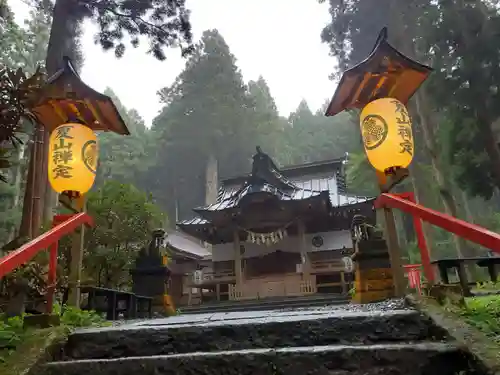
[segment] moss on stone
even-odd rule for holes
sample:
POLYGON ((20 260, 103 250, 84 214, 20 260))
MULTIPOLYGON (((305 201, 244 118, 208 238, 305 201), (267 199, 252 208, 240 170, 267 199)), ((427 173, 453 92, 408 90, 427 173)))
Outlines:
POLYGON ((53 350, 58 346, 65 342, 70 331, 69 327, 63 326, 53 327, 43 329, 28 329, 22 336, 22 342, 18 344, 14 351, 5 354, 3 361, 0 365, 0 375, 26 375, 38 363, 44 362, 50 359, 53 350))
POLYGON ((484 366, 487 373, 496 374, 500 374, 500 345, 497 341, 493 340, 475 326, 471 325, 470 320, 463 317, 463 311, 453 306, 442 306, 432 299, 428 298, 416 298, 410 295, 407 299, 409 303, 427 315, 439 326, 445 329, 452 338, 469 350, 480 363, 484 366))

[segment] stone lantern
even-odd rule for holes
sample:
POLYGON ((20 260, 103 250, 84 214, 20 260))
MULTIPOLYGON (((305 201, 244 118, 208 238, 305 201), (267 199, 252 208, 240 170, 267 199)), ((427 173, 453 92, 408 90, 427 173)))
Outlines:
POLYGON ((151 297, 153 298, 153 311, 164 312, 164 297, 167 293, 167 286, 170 275, 170 271, 165 263, 161 250, 163 246, 165 238, 165 231, 162 229, 158 229, 152 232, 152 238, 148 246, 140 251, 139 256, 136 258, 135 265, 131 272, 133 283, 132 288, 132 292, 137 295, 151 297))

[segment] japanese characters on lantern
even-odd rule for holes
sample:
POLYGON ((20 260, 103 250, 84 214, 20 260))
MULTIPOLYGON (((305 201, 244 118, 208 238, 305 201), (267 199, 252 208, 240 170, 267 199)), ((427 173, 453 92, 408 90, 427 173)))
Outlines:
POLYGON ((399 100, 392 98, 382 98, 371 102, 362 109, 360 120, 360 124, 364 147, 369 161, 376 170, 384 173, 388 173, 397 168, 407 168, 410 164, 413 158, 414 152, 414 145, 411 119, 405 106, 399 100))
POLYGON ((92 187, 95 179, 98 157, 97 138, 93 131, 86 126, 76 123, 69 123, 58 126, 51 134, 49 148, 48 176, 52 187, 56 192, 61 193, 65 191, 75 191, 84 194, 92 187))

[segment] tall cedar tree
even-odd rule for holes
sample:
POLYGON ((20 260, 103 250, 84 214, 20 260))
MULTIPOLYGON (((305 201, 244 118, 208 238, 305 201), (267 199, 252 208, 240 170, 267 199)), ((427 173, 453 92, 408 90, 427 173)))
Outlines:
MULTIPOLYGON (((151 173, 157 174, 161 169, 163 177, 151 176, 163 180, 159 184, 163 189, 170 180, 169 192, 167 196, 175 198, 173 204, 181 192, 191 198, 180 201, 180 210, 183 217, 192 215, 191 209, 204 203, 204 179, 207 160, 214 158, 218 161, 220 177, 244 173, 248 172, 250 157, 255 149, 256 135, 256 121, 253 110, 254 103, 247 94, 247 89, 227 44, 217 30, 205 31, 193 55, 188 61, 185 69, 178 77, 174 84, 161 90, 159 94, 165 104, 163 111, 155 120, 154 129, 158 134, 160 147, 158 151, 160 162, 155 170, 151 169, 151 173)), ((173 212, 174 208, 170 207, 168 212, 173 212)))
POLYGON ((450 123, 448 135, 448 150, 459 185, 471 194, 490 199, 496 190, 500 189, 500 150, 498 146, 498 120, 500 116, 500 108, 498 104, 500 97, 500 35, 497 31, 500 26, 500 15, 498 11, 499 1, 490 2, 477 0, 468 2, 460 1, 442 1, 437 2, 436 7, 439 13, 439 23, 429 30, 427 37, 434 46, 434 63, 441 68, 436 72, 432 87, 433 97, 438 107, 444 110, 450 123))

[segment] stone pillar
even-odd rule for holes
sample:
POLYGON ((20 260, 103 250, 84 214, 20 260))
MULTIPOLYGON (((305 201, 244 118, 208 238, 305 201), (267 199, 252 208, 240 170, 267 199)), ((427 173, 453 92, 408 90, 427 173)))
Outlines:
POLYGON ((236 278, 236 286, 238 291, 241 291, 241 287, 243 283, 241 261, 240 240, 238 230, 234 230, 234 238, 233 242, 234 250, 234 267, 236 278))
POLYGON ((220 285, 218 282, 215 286, 216 296, 216 300, 219 301, 221 300, 220 295, 220 285))
POLYGON ((305 234, 305 225, 303 221, 299 220, 297 224, 298 229, 298 233, 302 263, 302 270, 303 278, 305 279, 309 279, 310 275, 310 267, 308 254, 307 249, 307 244, 305 234))

